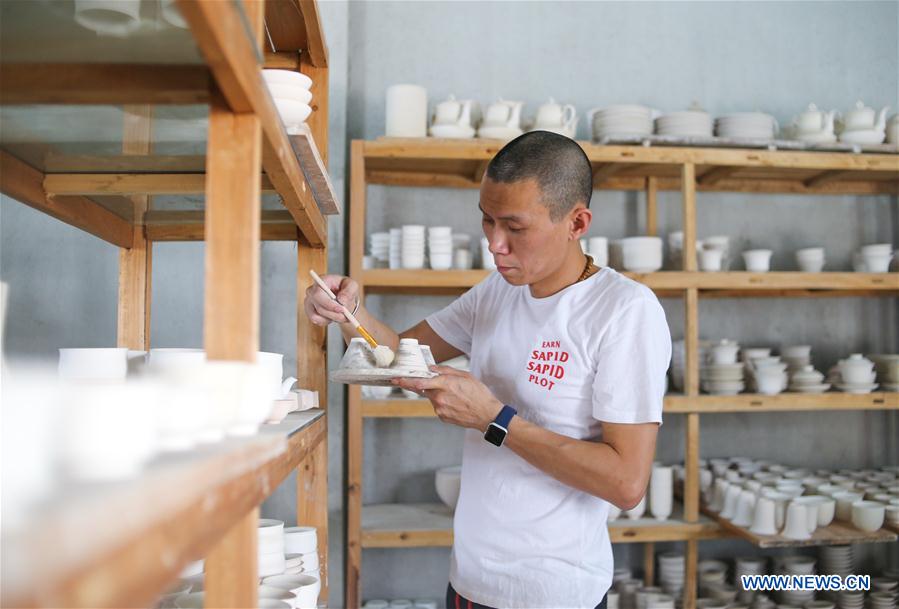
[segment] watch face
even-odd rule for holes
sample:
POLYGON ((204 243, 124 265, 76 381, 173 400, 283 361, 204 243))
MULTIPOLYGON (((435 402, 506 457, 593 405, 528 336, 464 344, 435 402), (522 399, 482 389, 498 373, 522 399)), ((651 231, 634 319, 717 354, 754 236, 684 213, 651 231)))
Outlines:
POLYGON ((492 422, 487 429, 484 436, 487 441, 497 446, 501 446, 506 435, 507 431, 497 424, 492 422))

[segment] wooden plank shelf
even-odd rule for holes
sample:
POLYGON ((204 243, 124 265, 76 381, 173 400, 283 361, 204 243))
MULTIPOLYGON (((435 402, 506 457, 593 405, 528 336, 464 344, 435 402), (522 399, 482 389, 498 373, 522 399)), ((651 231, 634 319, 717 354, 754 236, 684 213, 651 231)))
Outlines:
MULTIPOLYGON (((451 547, 453 542, 453 512, 443 504, 379 504, 362 507, 362 548, 451 547)), ((733 537, 709 518, 701 517, 698 522, 689 523, 682 520, 682 507, 678 504, 674 513, 670 519, 663 521, 647 518, 632 520, 621 517, 609 523, 609 532, 612 543, 632 543, 716 539, 733 537)))
MULTIPOLYGON (((777 192, 803 194, 896 194, 899 190, 899 156, 892 154, 853 154, 845 152, 807 151, 782 151, 689 147, 648 147, 629 145, 601 145, 580 141, 594 168, 596 188, 623 190, 644 190, 648 178, 654 178, 658 190, 681 190, 680 166, 690 163, 696 166, 697 191, 777 192)), ((491 159, 505 143, 494 140, 401 139, 385 137, 364 143, 367 182, 372 184, 427 187, 478 188, 480 183, 480 164, 491 159)))
MULTIPOLYGON (((741 394, 730 396, 719 396, 711 395, 689 396, 678 394, 667 394, 664 399, 664 414, 751 412, 816 411, 838 411, 899 410, 899 393, 877 391, 867 394, 853 394, 831 391, 821 394, 782 393, 777 395, 741 394)), ((362 399, 362 416, 368 418, 420 418, 435 417, 430 401, 423 399, 399 398, 381 400, 362 399)))
POLYGON ((187 562, 203 557, 231 526, 262 501, 326 436, 327 426, 323 410, 292 413, 281 424, 263 427, 256 436, 231 439, 182 454, 163 455, 150 464, 139 477, 131 481, 70 487, 48 503, 27 528, 3 535, 3 555, 16 559, 4 561, 2 604, 6 607, 45 606, 121 607, 148 606, 165 586, 175 581, 187 562))
POLYGON ((819 527, 808 540, 798 540, 788 539, 780 535, 758 535, 745 528, 734 525, 730 522, 705 508, 701 508, 704 514, 719 524, 721 528, 762 548, 795 547, 807 547, 827 545, 839 545, 859 543, 888 543, 897 541, 897 534, 883 528, 873 532, 862 531, 847 523, 835 520, 826 527, 819 527))
MULTIPOLYGON (((639 274, 621 273, 646 285, 661 295, 681 295, 684 290, 695 288, 702 297, 768 296, 783 297, 828 296, 899 295, 899 273, 870 273, 836 272, 817 273, 785 272, 754 273, 734 271, 730 272, 661 271, 653 273, 639 274)), ((362 283, 368 293, 454 294, 464 291, 486 278, 491 271, 479 269, 469 270, 401 270, 374 269, 362 271, 362 283)))
POLYGON ((833 391, 819 394, 783 393, 776 395, 748 394, 740 394, 732 396, 719 396, 711 395, 689 396, 669 394, 665 398, 664 413, 705 413, 811 411, 840 411, 895 410, 899 409, 899 393, 877 391, 867 394, 851 394, 833 391))

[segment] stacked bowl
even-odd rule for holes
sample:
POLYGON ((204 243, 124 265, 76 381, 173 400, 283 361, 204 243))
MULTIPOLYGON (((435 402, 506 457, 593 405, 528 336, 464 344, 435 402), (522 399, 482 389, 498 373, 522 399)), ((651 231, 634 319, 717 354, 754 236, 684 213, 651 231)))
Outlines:
POLYGON ((588 112, 588 117, 591 125, 594 138, 599 139, 610 137, 635 136, 647 136, 653 134, 653 110, 647 107, 638 105, 613 105, 603 109, 593 109, 588 112))
MULTIPOLYGON (((294 609, 316 609, 321 586, 319 579, 309 575, 301 574, 299 575, 277 575, 263 578, 263 585, 259 589, 266 588, 267 598, 281 598, 282 595, 274 596, 270 591, 276 590, 289 595, 289 604, 294 609)), ((260 593, 260 599, 264 598, 260 593)))
POLYGON ((738 600, 740 603, 747 604, 751 603, 756 595, 755 591, 746 590, 742 585, 742 576, 747 575, 763 575, 767 574, 766 564, 767 560, 763 557, 738 557, 735 562, 734 578, 738 593, 738 600))
POLYGON ((260 519, 258 530, 258 572, 260 577, 264 577, 283 573, 285 568, 285 552, 284 521, 269 519, 260 519))
POLYGON ((790 379, 789 390, 793 392, 812 394, 822 393, 826 391, 830 388, 830 384, 824 382, 824 374, 816 370, 810 363, 809 365, 804 365, 801 369, 790 372, 790 379))
POLYGON ((379 267, 386 266, 390 251, 390 243, 391 235, 387 232, 379 232, 371 234, 369 238, 370 242, 370 250, 371 254, 375 259, 379 267))
POLYGON ((716 235, 704 239, 698 242, 696 247, 697 257, 697 265, 700 271, 712 272, 728 270, 730 263, 730 238, 725 235, 716 235))
POLYGON ((284 532, 285 542, 285 549, 288 554, 291 567, 284 573, 293 574, 304 574, 319 577, 319 568, 317 532, 315 527, 304 526, 288 527, 284 532))
POLYGON ((894 254, 891 243, 881 243, 862 246, 858 251, 854 253, 852 259, 854 272, 881 273, 888 272, 894 254))
POLYGON ((870 593, 868 597, 868 605, 869 609, 896 609, 897 605, 897 594, 895 590, 893 591, 880 591, 870 593))
POLYGON ((774 140, 778 127, 776 120, 771 115, 754 112, 728 114, 716 119, 716 134, 720 137, 738 139, 755 139, 774 140))
POLYGON ((696 109, 685 111, 669 113, 655 119, 656 134, 663 135, 690 137, 711 137, 713 133, 713 122, 711 116, 706 112, 696 109))
POLYGON ((677 598, 681 596, 683 591, 685 575, 685 559, 683 553, 675 552, 660 553, 658 558, 661 587, 665 594, 677 598))
MULTIPOLYGON (((815 559, 810 557, 800 556, 786 556, 775 560, 777 565, 775 569, 776 574, 796 575, 798 576, 815 574, 815 559)), ((792 606, 803 607, 815 599, 815 590, 782 590, 777 593, 779 604, 792 606)))
POLYGON ((428 227, 428 245, 430 268, 437 270, 449 270, 453 265, 453 241, 451 228, 447 226, 428 227))
POLYGON ((425 227, 421 225, 404 225, 402 228, 401 259, 403 269, 423 269, 425 265, 425 227))
POLYGON ((266 69, 262 71, 263 78, 271 94, 280 117, 289 133, 294 129, 304 124, 306 120, 312 111, 310 104, 312 97, 310 90, 313 81, 307 76, 294 71, 277 69, 266 69))
POLYGON ((402 268, 402 228, 390 228, 389 233, 388 258, 388 268, 394 270, 402 268))
POLYGON ((767 395, 774 395, 778 394, 787 388, 789 378, 787 372, 788 364, 781 361, 779 356, 770 356, 750 358, 747 365, 751 388, 756 392, 767 395))
POLYGON ((724 339, 709 347, 705 361, 705 365, 700 369, 700 376, 701 388, 708 393, 715 395, 734 395, 741 392, 745 388, 744 377, 744 366, 736 361, 740 347, 738 343, 724 339))
POLYGON ((832 546, 821 546, 818 551, 819 563, 819 573, 827 575, 839 575, 843 577, 856 572, 854 561, 853 547, 850 545, 836 545, 832 546))

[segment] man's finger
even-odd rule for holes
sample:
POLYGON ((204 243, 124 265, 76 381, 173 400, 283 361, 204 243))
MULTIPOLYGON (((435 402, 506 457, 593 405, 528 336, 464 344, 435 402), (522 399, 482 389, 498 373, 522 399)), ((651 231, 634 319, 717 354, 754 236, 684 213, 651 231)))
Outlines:
POLYGON ((435 366, 431 366, 430 370, 446 376, 458 376, 462 377, 469 376, 469 373, 450 366, 437 365, 435 366))

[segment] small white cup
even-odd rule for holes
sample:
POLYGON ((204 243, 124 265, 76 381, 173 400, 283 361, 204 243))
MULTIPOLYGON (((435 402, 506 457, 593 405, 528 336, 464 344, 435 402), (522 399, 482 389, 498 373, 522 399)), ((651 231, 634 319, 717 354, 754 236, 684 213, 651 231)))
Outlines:
POLYGON ((811 535, 808 530, 807 519, 807 509, 803 505, 792 502, 787 507, 786 521, 783 533, 783 536, 789 539, 800 540, 808 539, 811 535))
POLYGON ((761 249, 755 250, 748 250, 741 253, 744 260, 747 272, 756 272, 758 273, 770 271, 770 261, 772 254, 772 250, 761 249))
POLYGON ((705 272, 718 272, 722 270, 724 251, 719 249, 705 249, 697 251, 697 255, 699 270, 705 272))
POLYGON ((777 529, 775 525, 775 511, 776 505, 774 500, 763 496, 757 499, 755 507, 752 525, 750 531, 759 535, 773 535, 777 534, 777 529))
POLYGON ((468 270, 472 268, 472 259, 471 252, 466 249, 456 249, 453 255, 453 268, 460 270, 468 270))

